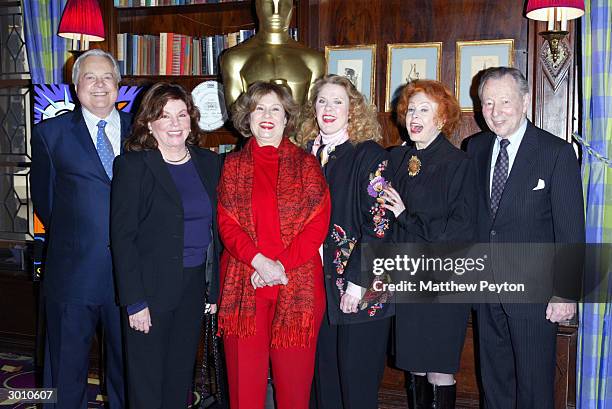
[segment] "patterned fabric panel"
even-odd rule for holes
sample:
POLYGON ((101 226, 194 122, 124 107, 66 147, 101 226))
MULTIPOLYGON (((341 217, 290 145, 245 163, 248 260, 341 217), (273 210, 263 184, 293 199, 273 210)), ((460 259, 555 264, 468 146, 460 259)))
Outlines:
MULTIPOLYGON (((586 148, 583 153, 583 179, 586 207, 586 240, 590 243, 612 243, 612 169, 600 158, 609 158, 612 153, 612 53, 610 46, 612 42, 612 3, 607 0, 585 1, 585 14, 581 21, 582 31, 582 59, 583 111, 582 138, 598 155, 589 154, 586 148)), ((612 281, 605 277, 600 288, 607 293, 608 303, 579 305, 579 329, 577 375, 577 408, 602 409, 612 408, 612 328, 612 303, 609 297, 612 292, 612 281)), ((611 272, 602 271, 602 276, 609 277, 611 272)))

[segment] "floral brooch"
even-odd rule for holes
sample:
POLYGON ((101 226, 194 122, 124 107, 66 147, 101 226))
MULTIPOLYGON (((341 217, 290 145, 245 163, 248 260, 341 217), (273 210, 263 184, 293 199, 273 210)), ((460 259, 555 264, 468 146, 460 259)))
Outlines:
POLYGON ((421 161, 417 156, 413 155, 412 155, 408 162, 408 175, 412 177, 418 175, 421 169, 421 165, 422 165, 421 161))

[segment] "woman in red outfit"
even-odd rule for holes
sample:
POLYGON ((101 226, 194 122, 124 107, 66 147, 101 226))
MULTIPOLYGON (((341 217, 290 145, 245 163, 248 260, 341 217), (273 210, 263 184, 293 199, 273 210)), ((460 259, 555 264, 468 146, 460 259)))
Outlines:
POLYGON ((227 156, 220 182, 218 209, 219 230, 225 249, 221 264, 222 289, 219 313, 219 327, 223 334, 229 386, 231 409, 260 409, 264 408, 268 371, 271 361, 277 409, 307 409, 314 368, 314 357, 318 332, 325 308, 325 295, 321 260, 318 250, 326 236, 330 214, 329 192, 316 158, 292 144, 285 136, 294 129, 298 108, 289 93, 283 87, 270 83, 257 82, 235 102, 232 112, 234 126, 246 137, 253 136, 241 151, 227 156))

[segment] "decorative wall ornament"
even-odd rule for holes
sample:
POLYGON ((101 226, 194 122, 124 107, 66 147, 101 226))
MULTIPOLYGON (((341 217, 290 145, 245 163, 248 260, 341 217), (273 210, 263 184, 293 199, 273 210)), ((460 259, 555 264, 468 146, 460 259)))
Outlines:
POLYGON ((568 73, 571 62, 571 51, 568 42, 566 38, 560 38, 555 46, 552 49, 549 41, 544 41, 540 51, 540 58, 545 76, 552 86, 554 92, 556 92, 559 86, 563 81, 568 73))
POLYGON ((547 78, 553 86, 554 92, 566 74, 570 59, 571 53, 566 37, 570 33, 567 29, 567 24, 569 20, 576 19, 584 15, 584 11, 585 7, 584 0, 528 0, 526 7, 526 17, 533 20, 547 22, 547 30, 539 33, 546 41, 541 50, 540 57, 542 61, 547 78), (556 29, 556 22, 560 22, 560 29, 556 29))

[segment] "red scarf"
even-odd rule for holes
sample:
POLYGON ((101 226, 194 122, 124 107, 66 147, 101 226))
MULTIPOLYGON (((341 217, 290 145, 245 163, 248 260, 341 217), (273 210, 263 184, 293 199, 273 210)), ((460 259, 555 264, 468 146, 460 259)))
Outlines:
MULTIPOLYGON (((282 205, 279 209, 279 213, 282 243, 287 247, 308 222, 321 210, 327 186, 316 159, 284 138, 278 148, 279 162, 277 189, 277 202, 282 205)), ((272 348, 305 347, 309 346, 314 333, 314 262, 310 260, 299 267, 286 271, 289 282, 286 286, 280 286, 275 313, 272 324, 272 340, 271 344, 272 348)), ((250 282, 250 277, 254 269, 228 254, 229 258, 223 284, 219 313, 219 328, 227 335, 236 335, 242 338, 254 335, 256 331, 255 316, 256 307, 255 292, 250 282)), ((254 162, 252 154, 252 145, 256 141, 249 141, 242 151, 229 155, 226 160, 218 189, 219 206, 223 207, 243 228, 256 244, 257 240, 252 212, 252 194, 254 174, 254 162)))

